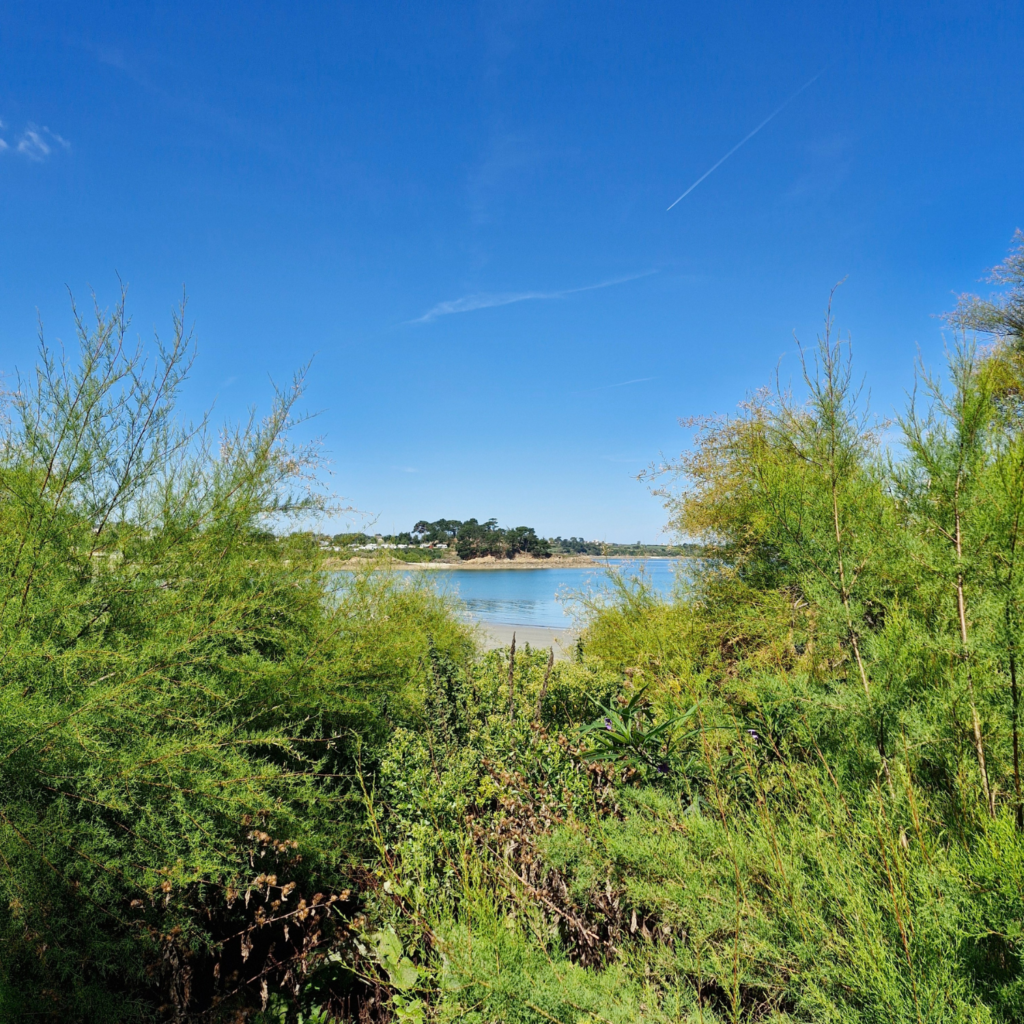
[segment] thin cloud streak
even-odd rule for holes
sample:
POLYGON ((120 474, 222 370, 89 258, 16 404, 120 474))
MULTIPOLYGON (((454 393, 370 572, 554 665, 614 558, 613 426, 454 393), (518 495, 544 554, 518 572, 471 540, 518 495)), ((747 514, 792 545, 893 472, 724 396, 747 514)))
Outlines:
POLYGON ((819 71, 779 106, 707 171, 699 178, 667 208, 666 213, 670 210, 689 194, 709 176, 762 129, 804 91, 820 77, 823 71, 819 71))
POLYGON ((531 292, 496 294, 475 294, 437 304, 420 317, 406 322, 410 324, 425 323, 443 316, 512 304, 525 301, 538 300, 556 300, 575 294, 611 287, 650 276, 659 271, 652 270, 590 285, 550 292, 535 291, 531 292))
POLYGON ((594 388, 570 392, 573 394, 587 394, 599 391, 622 387, 638 383, 650 381, 658 379, 656 375, 651 377, 638 378, 612 384, 600 386, 594 388))

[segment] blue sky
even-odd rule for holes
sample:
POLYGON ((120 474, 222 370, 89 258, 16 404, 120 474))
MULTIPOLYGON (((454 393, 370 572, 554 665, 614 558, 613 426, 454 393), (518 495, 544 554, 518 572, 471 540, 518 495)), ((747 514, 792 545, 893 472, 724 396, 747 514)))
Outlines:
POLYGON ((1024 90, 1019 71, 1024 9, 1019 3, 492 3, 5 3, 0 12, 0 367, 31 366, 38 310, 50 338, 70 337, 66 289, 113 303, 119 274, 128 282, 135 329, 168 331, 171 307, 185 285, 201 351, 183 403, 191 413, 213 403, 218 417, 238 417, 313 356, 307 401, 330 452, 333 488, 389 532, 426 518, 474 516, 607 540, 661 540, 662 508, 633 477, 647 463, 688 443, 677 417, 731 410, 747 391, 794 369, 794 333, 813 341, 831 285, 845 277, 836 306, 880 413, 902 404, 918 350, 933 364, 941 357, 940 313, 1000 259, 1024 217, 1024 90), (816 74, 820 76, 670 211, 667 206, 816 74))

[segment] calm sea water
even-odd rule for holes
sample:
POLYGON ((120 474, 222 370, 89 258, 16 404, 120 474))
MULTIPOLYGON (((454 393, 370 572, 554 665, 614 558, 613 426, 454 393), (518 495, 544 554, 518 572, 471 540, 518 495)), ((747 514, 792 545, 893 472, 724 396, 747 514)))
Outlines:
POLYGON ((642 573, 658 593, 670 596, 678 572, 686 572, 687 560, 665 559, 607 559, 598 567, 516 570, 470 570, 430 571, 439 587, 458 594, 473 619, 506 624, 566 628, 572 625, 572 594, 581 591, 597 592, 610 590, 608 570, 632 576, 642 573))

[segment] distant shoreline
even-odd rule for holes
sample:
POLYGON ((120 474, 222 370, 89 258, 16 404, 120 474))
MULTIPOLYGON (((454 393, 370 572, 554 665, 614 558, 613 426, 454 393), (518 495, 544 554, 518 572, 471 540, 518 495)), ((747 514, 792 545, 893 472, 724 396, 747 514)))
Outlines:
MULTIPOLYGON (((390 569, 443 571, 450 570, 492 571, 499 570, 521 570, 600 567, 607 562, 604 556, 581 555, 577 556, 552 556, 546 559, 531 558, 520 556, 514 559, 496 559, 490 556, 464 561, 438 561, 406 562, 396 558, 387 559, 354 557, 349 559, 327 558, 323 562, 326 569, 356 571, 381 563, 390 569)), ((607 556, 629 560, 665 560, 676 561, 690 556, 641 556, 607 556)))

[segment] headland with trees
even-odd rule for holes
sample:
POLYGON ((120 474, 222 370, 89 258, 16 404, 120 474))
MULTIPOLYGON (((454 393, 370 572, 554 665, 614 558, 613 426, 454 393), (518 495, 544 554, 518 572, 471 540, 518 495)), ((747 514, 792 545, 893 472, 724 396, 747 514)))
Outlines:
POLYGON ((546 538, 539 536, 533 527, 521 526, 504 528, 493 518, 481 522, 474 518, 466 520, 442 519, 431 522, 420 520, 410 531, 393 534, 342 533, 331 536, 324 534, 310 536, 335 561, 364 559, 382 554, 398 561, 417 564, 477 563, 474 567, 518 561, 518 567, 528 562, 534 567, 555 567, 567 564, 588 564, 598 557, 608 558, 693 557, 702 554, 702 546, 694 543, 660 544, 624 544, 562 537, 546 538))

